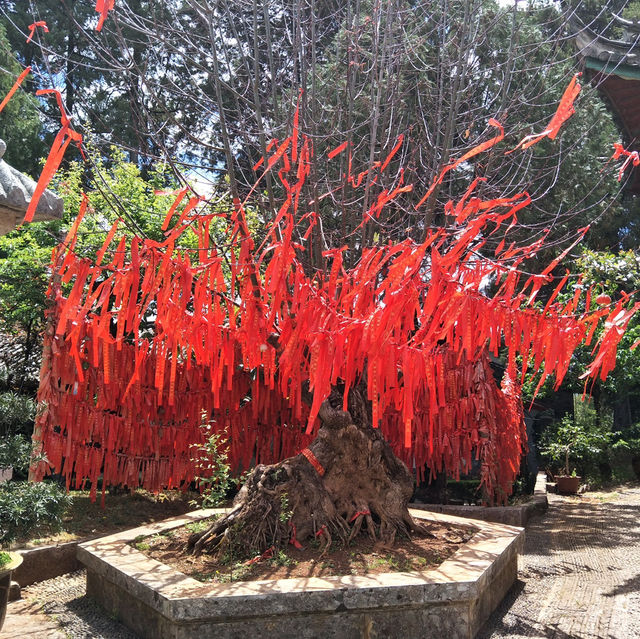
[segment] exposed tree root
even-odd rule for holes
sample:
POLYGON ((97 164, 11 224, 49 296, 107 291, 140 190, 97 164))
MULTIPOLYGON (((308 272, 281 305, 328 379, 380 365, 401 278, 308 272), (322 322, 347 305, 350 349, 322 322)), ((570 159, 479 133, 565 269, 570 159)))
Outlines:
POLYGON ((217 521, 208 530, 193 535, 189 543, 194 553, 220 553, 231 545, 238 556, 255 556, 267 550, 318 538, 322 555, 336 538, 346 544, 361 532, 364 523, 370 537, 384 546, 391 546, 397 534, 405 536, 422 527, 411 518, 407 506, 413 491, 413 479, 403 462, 399 460, 377 430, 369 425, 365 403, 353 408, 350 394, 350 413, 334 409, 328 401, 324 403, 319 416, 322 422, 317 438, 301 453, 276 464, 256 467, 237 496, 232 511, 217 521))

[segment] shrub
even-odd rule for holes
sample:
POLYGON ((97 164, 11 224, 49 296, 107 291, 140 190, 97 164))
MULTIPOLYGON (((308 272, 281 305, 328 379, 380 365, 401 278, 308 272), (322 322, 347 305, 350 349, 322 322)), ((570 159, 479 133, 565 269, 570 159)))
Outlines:
POLYGON ((231 470, 228 461, 228 443, 224 434, 210 433, 210 426, 206 423, 203 427, 208 435, 204 443, 193 445, 197 461, 196 465, 198 474, 196 478, 202 493, 202 508, 210 508, 218 506, 225 501, 230 490, 235 487, 235 482, 231 476, 231 470))
POLYGON ((549 427, 545 433, 540 451, 543 456, 547 458, 557 470, 561 470, 566 476, 575 472, 575 464, 579 465, 584 470, 588 465, 596 466, 608 448, 612 435, 606 427, 598 426, 596 422, 588 419, 574 419, 566 414, 560 422, 556 422, 549 427))
POLYGON ((10 481, 0 484, 0 546, 6 546, 17 539, 27 538, 36 532, 45 529, 52 532, 60 529, 62 524, 62 516, 71 503, 71 497, 61 488, 56 484, 48 482, 32 483, 24 481, 15 482, 10 481))
POLYGON ((612 469, 613 479, 617 481, 627 481, 635 478, 640 479, 640 424, 633 424, 614 433, 614 440, 610 448, 610 453, 612 469))
POLYGON ((33 430, 33 422, 36 410, 36 403, 31 397, 11 392, 0 393, 0 436, 5 437, 8 435, 21 434, 30 437, 33 430))
POLYGON ((0 468, 4 468, 13 467, 14 471, 19 473, 23 473, 27 471, 29 466, 32 446, 31 442, 25 437, 17 433, 16 435, 8 436, 0 440, 0 468))
POLYGON ((448 500, 454 500, 461 501, 468 504, 474 504, 482 500, 482 496, 479 491, 480 481, 479 479, 470 479, 454 481, 447 478, 446 489, 448 500))

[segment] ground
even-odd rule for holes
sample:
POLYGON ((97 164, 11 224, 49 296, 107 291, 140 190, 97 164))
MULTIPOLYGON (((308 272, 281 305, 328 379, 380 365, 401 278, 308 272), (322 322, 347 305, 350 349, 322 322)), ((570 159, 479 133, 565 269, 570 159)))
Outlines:
POLYGON ((165 519, 194 509, 194 500, 199 501, 199 495, 193 492, 167 491, 157 494, 140 489, 128 494, 106 495, 106 508, 102 509, 100 503, 100 496, 92 503, 89 491, 69 491, 73 501, 63 517, 62 530, 53 532, 43 529, 38 532, 38 536, 17 541, 12 547, 19 548, 66 542, 74 540, 106 535, 115 532, 135 527, 144 523, 165 519))
POLYGON ((322 542, 310 539, 299 549, 290 544, 276 551, 271 549, 263 555, 257 555, 248 560, 239 558, 231 553, 218 556, 205 553, 198 556, 185 552, 190 536, 195 532, 208 528, 210 523, 204 520, 162 533, 137 539, 132 545, 145 554, 202 582, 228 583, 234 581, 320 577, 339 575, 352 575, 375 574, 402 571, 426 570, 437 567, 477 532, 477 528, 430 523, 427 534, 414 533, 411 538, 396 538, 393 547, 386 547, 372 540, 368 535, 360 534, 346 546, 339 542, 332 543, 325 554, 321 553, 322 542))
MULTIPOLYGON (((524 553, 521 559, 519 578, 515 585, 481 632, 478 639, 517 639, 526 638, 569 639, 640 639, 640 488, 637 484, 608 492, 591 493, 578 497, 550 496, 550 507, 546 515, 533 519, 528 526, 524 553)), ((31 586, 23 591, 25 600, 9 604, 8 619, 2 634, 3 639, 30 637, 41 639, 135 639, 134 635, 103 613, 84 596, 84 574, 80 572, 31 586)))
POLYGON ((614 492, 587 493, 580 497, 564 497, 549 495, 549 510, 544 517, 534 519, 527 528, 525 550, 520 562, 519 579, 477 639, 518 639, 526 637, 561 639, 640 639, 640 487, 636 485, 619 489, 614 492))

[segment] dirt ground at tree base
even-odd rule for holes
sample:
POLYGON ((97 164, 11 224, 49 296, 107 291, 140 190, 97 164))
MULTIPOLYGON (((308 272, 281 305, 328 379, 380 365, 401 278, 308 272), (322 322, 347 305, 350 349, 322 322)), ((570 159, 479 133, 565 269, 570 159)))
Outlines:
POLYGON ((170 531, 164 534, 137 540, 132 545, 145 554, 201 581, 224 583, 234 581, 242 581, 371 574, 400 571, 415 571, 426 570, 438 566, 474 535, 477 529, 470 527, 429 524, 429 536, 417 532, 410 539, 398 538, 390 549, 374 542, 364 532, 352 540, 347 547, 335 541, 323 556, 319 542, 306 542, 300 550, 291 545, 285 549, 267 552, 262 556, 242 560, 224 552, 217 559, 205 553, 196 557, 186 551, 189 537, 193 530, 193 525, 170 531))

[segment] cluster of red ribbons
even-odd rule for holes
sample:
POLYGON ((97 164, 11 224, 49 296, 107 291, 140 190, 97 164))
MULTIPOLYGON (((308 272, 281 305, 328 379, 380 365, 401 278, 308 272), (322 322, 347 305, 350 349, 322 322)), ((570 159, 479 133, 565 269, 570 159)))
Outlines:
POLYGON ((615 161, 624 156, 625 159, 618 172, 618 181, 621 181, 625 170, 630 164, 634 167, 640 166, 640 154, 636 151, 630 151, 624 148, 622 144, 618 143, 614 143, 614 153, 611 159, 615 161))
MULTIPOLYGON (((94 491, 100 474, 105 485, 121 483, 153 489, 187 485, 195 476, 192 446, 203 440, 201 424, 210 422, 214 432, 227 433, 233 467, 244 469, 304 451, 318 429, 318 409, 337 383, 347 390, 365 383, 374 421, 399 456, 420 475, 427 465, 432 472, 465 473, 479 459, 484 488, 497 502, 505 499, 517 474, 525 437, 520 385, 527 375, 554 376, 559 385, 578 344, 591 342, 600 324, 604 323, 588 375, 605 375, 614 364, 617 345, 634 310, 624 298, 614 305, 608 300, 591 300, 592 290, 578 285, 570 300, 557 301, 569 275, 561 278, 543 305, 533 305, 543 286, 549 286, 566 251, 538 275, 526 275, 518 267, 542 249, 544 238, 527 247, 500 242, 492 259, 481 257, 480 249, 495 234, 517 223, 516 212, 530 201, 526 193, 488 201, 474 196, 475 182, 458 202, 448 202, 447 210, 455 228, 429 231, 421 244, 410 240, 363 249, 355 266, 345 268, 346 247, 326 251, 327 271, 309 275, 301 262, 316 213, 303 209, 302 186, 309 173, 312 145, 295 127, 292 137, 270 146, 274 154, 264 160, 265 172, 279 166, 278 174, 287 196, 260 246, 256 246, 246 223, 244 205, 236 201, 226 217, 228 235, 223 249, 212 243, 209 230, 214 217, 190 203, 178 210, 185 191, 167 214, 165 241, 118 236, 115 224, 94 262, 73 250, 79 220, 54 255, 52 329, 44 347, 51 350, 51 364, 40 383, 39 399, 48 405, 38 419, 36 431, 52 467, 77 487, 89 480, 94 491), (496 383, 489 359, 503 348, 507 367, 500 384, 496 383), (197 237, 197 250, 176 248, 186 236, 197 237), (302 401, 306 384, 314 397, 310 407, 302 401), (180 213, 174 227, 168 225, 174 213, 180 213)), ((50 467, 43 463, 37 470, 42 476, 50 467)))
POLYGON ((61 128, 55 138, 29 203, 25 216, 24 222, 31 222, 35 213, 40 198, 58 169, 61 163, 67 148, 71 142, 74 142, 82 154, 82 135, 71 128, 71 121, 65 110, 61 95, 59 91, 55 89, 41 89, 36 92, 37 96, 52 94, 55 96, 60 111, 61 123, 61 128))

